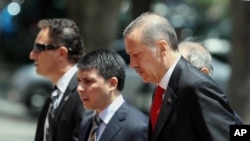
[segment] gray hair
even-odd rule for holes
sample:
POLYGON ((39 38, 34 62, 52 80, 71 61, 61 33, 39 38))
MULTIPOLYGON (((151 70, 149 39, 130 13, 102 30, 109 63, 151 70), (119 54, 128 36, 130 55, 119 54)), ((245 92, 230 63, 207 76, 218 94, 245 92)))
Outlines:
POLYGON ((125 29, 123 33, 124 38, 125 37, 129 35, 134 29, 138 28, 142 28, 142 37, 141 42, 146 45, 149 46, 154 46, 156 41, 159 40, 166 40, 170 46, 173 50, 178 50, 178 44, 177 37, 176 33, 174 29, 170 24, 166 18, 156 14, 149 12, 147 12, 142 14, 128 25, 125 29))
POLYGON ((209 51, 202 45, 201 44, 188 41, 184 41, 179 44, 179 50, 184 58, 191 63, 191 64, 199 69, 203 68, 207 68, 209 72, 209 74, 208 75, 212 77, 213 71, 213 64, 212 57, 209 51))

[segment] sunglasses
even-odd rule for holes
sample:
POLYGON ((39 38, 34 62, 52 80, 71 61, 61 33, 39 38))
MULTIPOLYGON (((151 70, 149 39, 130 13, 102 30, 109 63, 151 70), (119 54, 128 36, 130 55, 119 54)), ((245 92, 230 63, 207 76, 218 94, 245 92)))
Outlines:
POLYGON ((59 48, 60 46, 49 45, 45 45, 37 43, 35 43, 33 49, 35 52, 39 53, 47 50, 51 50, 59 48))

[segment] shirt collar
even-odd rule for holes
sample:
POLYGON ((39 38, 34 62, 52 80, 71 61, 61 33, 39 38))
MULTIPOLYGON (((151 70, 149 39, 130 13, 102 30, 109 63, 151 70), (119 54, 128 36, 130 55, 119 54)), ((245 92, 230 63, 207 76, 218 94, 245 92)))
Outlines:
POLYGON ((113 102, 102 111, 98 114, 104 123, 107 125, 108 123, 115 113, 120 107, 124 102, 125 101, 122 95, 119 95, 113 102))
POLYGON ((70 81, 73 76, 77 71, 78 69, 76 65, 75 65, 69 69, 59 80, 56 84, 61 93, 64 93, 67 88, 70 81))
POLYGON ((166 90, 171 76, 174 70, 175 66, 176 66, 178 61, 180 60, 181 56, 177 59, 176 60, 170 67, 169 70, 165 73, 160 82, 158 85, 162 88, 166 90))

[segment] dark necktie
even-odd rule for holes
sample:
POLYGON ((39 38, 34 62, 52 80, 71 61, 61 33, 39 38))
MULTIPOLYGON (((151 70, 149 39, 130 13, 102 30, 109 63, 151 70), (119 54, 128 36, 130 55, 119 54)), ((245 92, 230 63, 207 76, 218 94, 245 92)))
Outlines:
POLYGON ((59 91, 56 85, 55 87, 54 85, 52 93, 51 98, 50 106, 48 112, 48 122, 49 124, 47 128, 46 129, 46 141, 51 141, 52 139, 52 133, 53 119, 55 115, 55 109, 56 111, 55 104, 55 103, 57 99, 59 94, 59 91))
POLYGON ((98 130, 99 126, 102 121, 100 117, 96 114, 93 118, 91 131, 89 137, 88 141, 96 141, 97 139, 98 130))
POLYGON ((151 108, 150 115, 150 117, 153 131, 155 128, 156 122, 159 114, 163 99, 163 97, 164 89, 159 86, 157 86, 154 96, 154 97, 151 108))
POLYGON ((57 87, 58 86, 54 86, 51 98, 51 101, 49 113, 52 118, 54 118, 56 107, 55 108, 55 103, 59 95, 59 91, 57 87))

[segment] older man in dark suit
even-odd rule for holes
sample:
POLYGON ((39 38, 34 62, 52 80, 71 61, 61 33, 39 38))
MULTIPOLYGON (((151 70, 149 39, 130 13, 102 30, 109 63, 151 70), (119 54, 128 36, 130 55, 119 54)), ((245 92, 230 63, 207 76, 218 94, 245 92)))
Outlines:
POLYGON ((130 57, 130 66, 142 77, 145 82, 149 82, 157 84, 156 92, 154 95, 153 101, 150 113, 150 119, 148 131, 148 141, 184 141, 229 141, 229 126, 232 125, 237 124, 236 117, 225 96, 225 95, 218 86, 211 78, 200 71, 185 60, 178 51, 178 45, 176 33, 167 20, 162 16, 152 13, 144 13, 128 25, 124 32, 124 36, 126 51, 130 57))

